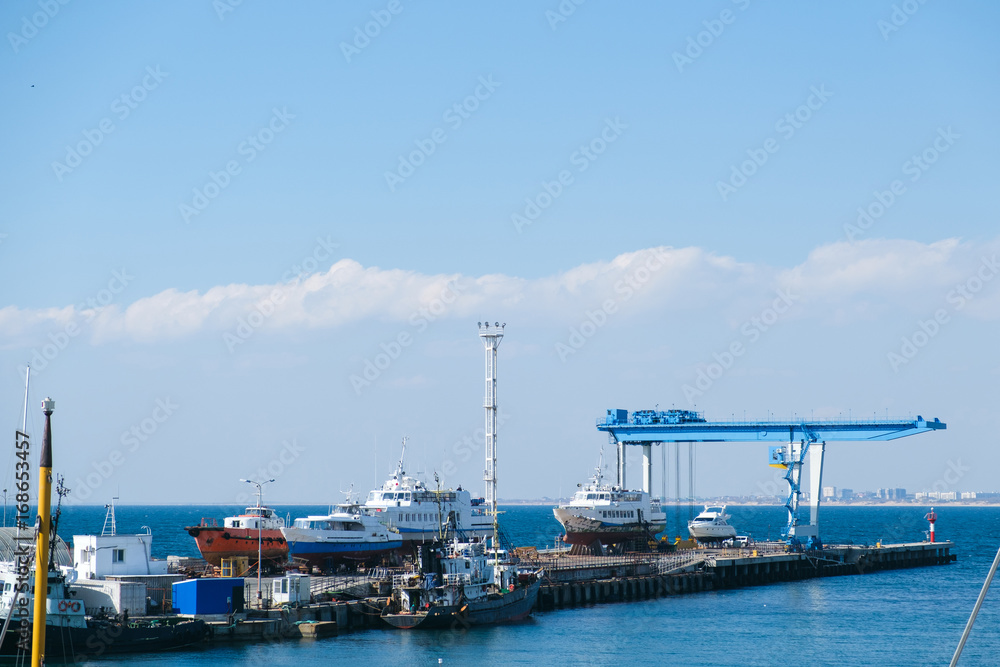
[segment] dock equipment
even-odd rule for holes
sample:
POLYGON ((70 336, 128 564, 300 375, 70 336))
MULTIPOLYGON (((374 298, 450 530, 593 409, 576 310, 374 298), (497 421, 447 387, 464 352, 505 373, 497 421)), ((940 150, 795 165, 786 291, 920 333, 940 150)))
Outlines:
POLYGON ((819 546, 818 514, 822 485, 822 474, 826 443, 830 441, 886 441, 935 430, 944 430, 947 425, 938 419, 926 420, 919 415, 914 418, 877 418, 856 420, 722 421, 707 421, 702 412, 674 409, 664 411, 640 410, 631 413, 622 409, 609 409, 604 417, 597 419, 597 430, 608 433, 610 443, 617 446, 618 454, 617 484, 624 489, 626 483, 626 445, 642 446, 643 464, 643 490, 650 493, 652 485, 651 447, 655 444, 686 442, 779 442, 784 444, 769 447, 769 465, 786 471, 788 523, 783 533, 790 541, 819 546), (801 468, 808 458, 810 462, 810 516, 808 525, 799 519, 801 468))

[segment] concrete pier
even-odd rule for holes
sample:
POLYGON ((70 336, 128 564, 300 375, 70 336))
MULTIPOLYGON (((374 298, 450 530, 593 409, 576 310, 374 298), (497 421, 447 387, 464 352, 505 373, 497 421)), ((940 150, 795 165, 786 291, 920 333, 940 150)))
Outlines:
MULTIPOLYGON (((663 554, 630 554, 610 557, 570 555, 566 552, 539 552, 526 561, 534 566, 544 568, 545 572, 535 609, 541 611, 595 604, 622 602, 831 576, 861 575, 884 570, 944 565, 956 561, 952 542, 929 542, 873 546, 833 545, 816 552, 791 552, 783 543, 760 543, 744 549, 693 549, 663 554)), ((204 618, 212 628, 211 642, 246 641, 276 641, 299 638, 319 639, 350 631, 385 627, 378 615, 388 602, 385 596, 352 601, 333 601, 246 611, 238 614, 204 618)), ((354 581, 339 582, 319 581, 316 589, 326 591, 343 583, 358 587, 364 577, 360 576, 354 581)), ((371 591, 378 590, 377 582, 369 582, 371 591)))
POLYGON ((711 590, 743 587, 829 576, 857 575, 884 570, 942 565, 956 561, 951 542, 865 546, 843 545, 829 547, 820 552, 788 552, 783 545, 772 543, 741 550, 697 550, 673 556, 673 560, 646 556, 620 559, 613 564, 602 564, 599 557, 549 563, 547 571, 547 580, 541 587, 536 609, 547 610, 587 604, 628 601, 711 590))
POLYGON ((368 600, 311 604, 294 607, 280 607, 267 610, 253 610, 227 616, 202 618, 207 621, 211 628, 210 642, 249 641, 269 641, 287 638, 320 638, 334 636, 340 632, 382 627, 379 613, 385 605, 385 598, 373 598, 368 600))

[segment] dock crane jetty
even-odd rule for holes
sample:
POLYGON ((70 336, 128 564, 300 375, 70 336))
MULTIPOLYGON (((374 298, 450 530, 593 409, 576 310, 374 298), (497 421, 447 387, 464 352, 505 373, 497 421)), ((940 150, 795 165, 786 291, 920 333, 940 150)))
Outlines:
POLYGON ((641 446, 643 461, 643 490, 650 493, 652 485, 652 445, 685 442, 781 442, 768 448, 769 465, 785 470, 785 479, 788 485, 788 496, 785 506, 788 512, 788 523, 783 533, 790 543, 820 548, 818 517, 826 443, 833 441, 887 441, 931 431, 946 429, 946 424, 937 419, 926 420, 922 417, 848 420, 730 421, 707 421, 702 412, 674 409, 664 411, 640 410, 631 413, 622 409, 608 409, 606 416, 597 420, 597 429, 608 434, 610 443, 617 446, 618 456, 617 483, 623 489, 626 484, 626 446, 641 446), (810 514, 808 524, 799 519, 802 469, 807 459, 810 463, 809 488, 810 514))

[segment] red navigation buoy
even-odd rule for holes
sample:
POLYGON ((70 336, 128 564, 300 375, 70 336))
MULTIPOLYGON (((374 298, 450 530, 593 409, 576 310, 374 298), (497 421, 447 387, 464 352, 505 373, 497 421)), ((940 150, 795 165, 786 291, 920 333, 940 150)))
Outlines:
POLYGON ((935 524, 937 517, 933 507, 932 507, 930 512, 926 514, 924 518, 929 522, 929 539, 931 543, 935 543, 935 524))

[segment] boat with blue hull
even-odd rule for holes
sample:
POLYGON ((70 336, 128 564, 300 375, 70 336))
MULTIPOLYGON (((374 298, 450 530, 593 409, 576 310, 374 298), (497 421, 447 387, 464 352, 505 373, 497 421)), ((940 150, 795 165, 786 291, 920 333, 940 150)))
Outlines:
POLYGON ((295 519, 292 526, 280 529, 288 546, 290 559, 301 561, 324 570, 331 570, 336 565, 351 561, 374 561, 400 549, 404 544, 398 533, 391 530, 374 518, 363 513, 356 503, 336 505, 328 515, 313 515, 295 519))

